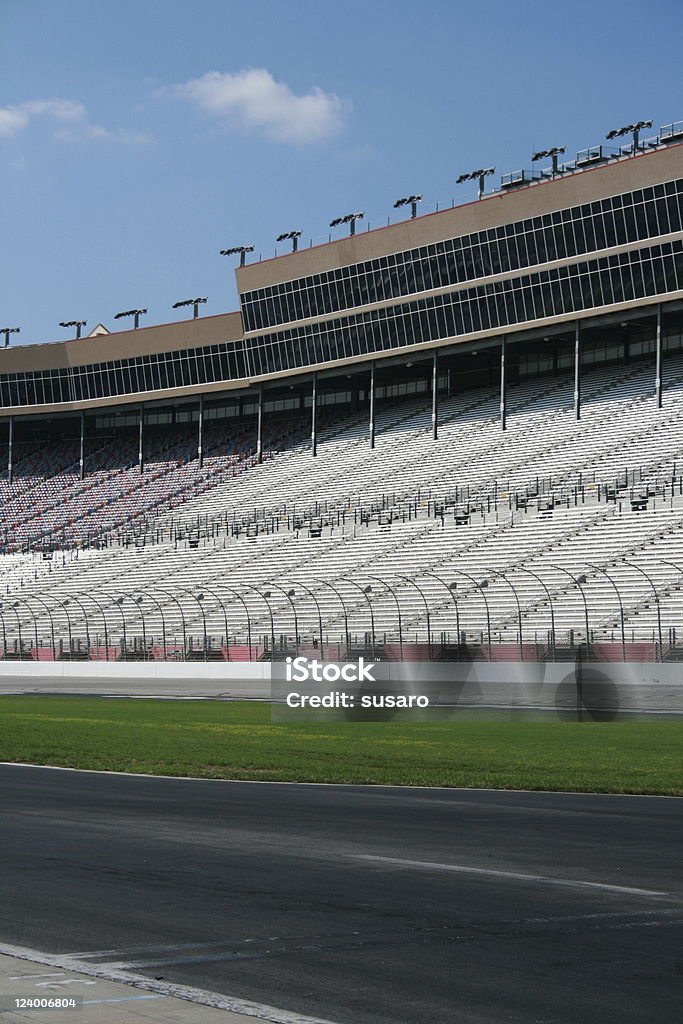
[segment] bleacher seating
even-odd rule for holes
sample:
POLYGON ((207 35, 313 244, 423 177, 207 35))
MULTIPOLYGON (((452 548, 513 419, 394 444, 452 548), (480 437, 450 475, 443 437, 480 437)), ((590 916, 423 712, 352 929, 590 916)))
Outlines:
POLYGON ((198 467, 195 436, 178 427, 150 432, 143 475, 137 464, 137 444, 113 439, 92 446, 82 481, 67 441, 20 458, 13 483, 0 479, 0 496, 8 552, 0 561, 3 650, 50 648, 53 630, 67 653, 79 650, 93 658, 132 656, 161 660, 193 655, 235 661, 270 657, 272 653, 314 652, 371 650, 386 658, 441 657, 465 644, 491 661, 538 659, 589 641, 595 658, 645 660, 674 652, 683 621, 683 358, 667 357, 664 407, 655 407, 652 363, 600 368, 584 375, 581 420, 574 418, 572 383, 567 376, 527 380, 509 388, 507 431, 500 430, 497 392, 487 387, 441 398, 439 439, 434 441, 425 397, 378 405, 376 448, 369 448, 366 412, 323 417, 317 457, 312 459, 307 423, 299 417, 268 423, 265 462, 255 464, 252 429, 207 426, 205 465, 198 467), (54 550, 51 562, 40 559, 47 541, 54 550))

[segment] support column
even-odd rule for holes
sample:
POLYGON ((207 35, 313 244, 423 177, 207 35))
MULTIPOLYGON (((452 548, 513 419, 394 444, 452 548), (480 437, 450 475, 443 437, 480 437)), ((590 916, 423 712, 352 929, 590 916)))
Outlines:
POLYGON ((257 432, 257 461, 260 465, 263 461, 263 385, 259 385, 258 395, 257 432))
POLYGON ((374 450, 375 444, 375 361, 371 361, 369 403, 370 409, 369 430, 370 448, 374 450))
POLYGON ((438 355, 437 350, 434 350, 432 362, 432 432, 433 440, 438 440, 438 355))
POLYGON ((8 423, 8 481, 11 485, 13 481, 13 446, 14 424, 14 417, 10 415, 8 423))
POLYGON ((574 364, 574 396, 575 416, 576 420, 580 420, 581 410, 581 345, 580 322, 577 321, 575 325, 574 364))
POLYGON ((140 474, 142 474, 144 470, 144 404, 141 404, 139 408, 139 444, 138 461, 140 474))
POLYGON ((198 437, 197 452, 199 467, 202 470, 204 462, 203 439, 204 413, 204 397, 200 396, 199 400, 198 421, 198 437))
POLYGON ((657 408, 662 408, 662 307, 659 303, 657 307, 656 332, 656 367, 655 394, 656 404, 657 408))
POLYGON ((317 457, 317 373, 313 373, 312 392, 311 423, 312 428, 312 432, 311 436, 312 440, 312 455, 317 457))
POLYGON ((83 480, 85 475, 84 465, 85 457, 85 412, 81 410, 80 417, 80 439, 79 462, 79 472, 80 480, 83 480))
POLYGON ((506 415, 507 411, 506 406, 506 351, 507 343, 504 335, 501 342, 500 365, 500 422, 502 431, 506 429, 506 415))

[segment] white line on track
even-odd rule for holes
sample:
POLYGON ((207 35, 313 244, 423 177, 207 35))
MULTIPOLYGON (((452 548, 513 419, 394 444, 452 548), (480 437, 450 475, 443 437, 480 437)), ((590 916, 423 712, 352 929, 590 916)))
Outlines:
POLYGON ((654 896, 670 896, 665 892, 571 879, 566 879, 534 874, 530 874, 442 863, 419 861, 371 855, 352 855, 352 859, 372 863, 391 865, 398 867, 447 872, 511 879, 549 885, 594 889, 619 893, 627 895, 654 896))
POLYGON ((266 1005, 192 987, 159 981, 75 959, 67 955, 54 955, 24 947, 0 943, 0 955, 45 965, 103 980, 123 984, 164 997, 174 998, 270 1022, 274 1024, 333 1024, 328 1020, 310 1017, 266 1005))
POLYGON ((162 779, 180 782, 195 782, 255 786, 265 786, 352 789, 370 792, 389 789, 403 792, 416 791, 434 792, 439 791, 451 793, 463 792, 474 793, 495 793, 503 796, 508 793, 517 793, 532 795, 566 796, 628 800, 642 800, 681 801, 682 797, 674 795, 642 793, 622 793, 551 790, 534 790, 524 789, 460 786, 413 786, 401 784, 381 783, 364 784, 359 783, 297 782, 272 780, 224 779, 129 772, 110 770, 83 769, 65 766, 35 764, 28 762, 0 762, 0 767, 24 767, 102 776, 113 776, 133 778, 162 779))

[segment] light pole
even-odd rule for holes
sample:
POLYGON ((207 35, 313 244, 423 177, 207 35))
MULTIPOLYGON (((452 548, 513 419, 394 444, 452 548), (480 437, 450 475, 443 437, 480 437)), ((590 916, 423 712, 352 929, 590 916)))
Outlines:
POLYGON ((420 575, 432 578, 438 581, 441 585, 445 587, 453 601, 456 619, 456 633, 458 652, 459 652, 461 643, 460 638, 460 631, 459 610, 456 595, 456 585, 451 586, 442 578, 433 572, 422 570, 420 575))
POLYGON ((547 158, 551 158, 552 162, 552 178, 554 179, 558 173, 558 156, 565 153, 565 146, 559 146, 544 150, 540 150, 534 153, 531 158, 532 162, 547 158))
POLYGON ((109 660, 109 637, 107 619, 103 607, 98 600, 92 593, 80 595, 85 599, 86 598, 93 602, 98 609, 102 617, 104 633, 106 653, 106 660, 109 660))
POLYGON ((292 244, 292 252, 296 252, 298 248, 298 240, 302 233, 299 229, 294 231, 284 232, 277 236, 276 241, 278 242, 286 240, 291 240, 292 244))
MULTIPOLYGON (((658 557, 658 561, 673 568, 681 575, 683 575, 683 569, 675 563, 659 558, 658 557)), ((674 640, 675 638, 675 630, 674 632, 674 640)))
MULTIPOLYGON (((33 620, 35 645, 36 650, 38 649, 39 645, 37 619, 36 615, 29 604, 28 604, 25 599, 15 599, 12 605, 19 623, 19 616, 16 610, 22 604, 27 607, 33 620)), ((22 645, 21 629, 19 624, 19 635, 20 653, 22 645)))
MULTIPOLYGON (((292 609, 294 619, 295 631, 295 649, 298 656, 299 642, 299 633, 298 618, 295 604, 291 598, 296 595, 293 589, 286 590, 277 584, 269 583, 268 586, 275 589, 285 596, 292 609)), ((266 599, 272 597, 271 590, 262 591, 262 596, 266 599)))
MULTIPOLYGON (((466 577, 474 586, 479 592, 484 602, 486 614, 489 651, 490 656, 492 643, 491 632, 491 625, 489 604, 484 591, 488 586, 488 580, 485 579, 480 582, 476 580, 473 576, 460 569, 451 569, 455 572, 466 577)), ((455 591, 457 588, 457 583, 454 582, 448 585, 450 590, 455 591)))
POLYGON ((561 572, 569 578, 574 586, 578 586, 581 595, 584 608, 585 624, 585 639, 587 652, 589 651, 590 645, 589 618, 587 601, 583 586, 587 581, 586 575, 582 574, 575 578, 566 568, 552 563, 546 563, 549 567, 561 572))
POLYGON ((553 658, 555 651, 555 619, 553 602, 548 588, 542 579, 537 573, 525 566, 519 566, 516 570, 527 573, 537 580, 540 584, 546 595, 550 612, 551 620, 551 629, 553 658))
MULTIPOLYGON (((240 601, 244 609, 247 621, 247 636, 249 651, 249 660, 251 660, 252 640, 252 635, 251 620, 248 607, 242 595, 236 590, 223 583, 219 583, 218 585, 232 594, 240 601)), ((223 608, 222 603, 215 593, 206 586, 202 588, 217 599, 223 608)), ((226 641, 227 644, 227 636, 226 641)))
POLYGON ((359 212, 355 213, 350 213, 332 220, 329 225, 331 227, 335 227, 344 224, 349 224, 349 232, 350 236, 354 236, 356 231, 356 222, 359 220, 364 218, 364 212, 359 212))
POLYGON ((186 660, 187 652, 187 636, 185 615, 182 607, 174 594, 155 585, 152 589, 157 592, 163 594, 173 602, 179 610, 183 637, 183 660, 186 660))
POLYGON ((114 319, 126 318, 132 316, 134 319, 134 329, 138 330, 139 324, 139 319, 141 315, 146 315, 148 311, 146 308, 140 308, 138 309, 133 309, 126 311, 120 312, 114 315, 114 319))
MULTIPOLYGON (((30 608, 29 600, 34 600, 38 602, 44 610, 48 618, 50 624, 51 642, 51 648, 53 653, 53 657, 56 657, 56 650, 55 635, 54 622, 50 608, 48 606, 44 600, 36 595, 30 595, 30 598, 23 598, 24 603, 30 608)), ((38 646, 37 641, 35 646, 38 646)), ((31 612, 33 614, 32 609, 31 612)))
POLYGON ((123 639, 123 660, 127 662, 127 636, 125 614, 122 607, 124 601, 124 597, 119 597, 114 599, 114 601, 121 615, 123 639))
POLYGON ((401 198, 397 200, 393 203, 394 208, 400 208, 406 205, 410 205, 411 209, 411 219, 415 219, 417 215, 417 204, 422 200, 423 196, 420 194, 416 194, 401 198))
POLYGON ((251 245, 241 245, 225 249, 220 251, 220 255, 226 256, 240 254, 240 261, 239 266, 244 268, 246 260, 246 254, 254 251, 254 247, 251 245))
POLYGON ((273 610, 268 598, 270 595, 270 591, 264 593, 254 586, 250 584, 249 589, 254 590, 264 602, 268 609, 271 627, 271 662, 274 662, 275 658, 275 635, 273 610))
MULTIPOLYGON (((341 605, 344 618, 345 628, 345 638, 347 653, 350 643, 348 621, 348 614, 343 597, 331 582, 315 577, 311 577, 312 580, 319 583, 324 586, 328 587, 335 594, 341 605)), ((316 603, 320 613, 320 609, 317 600, 316 603)), ((322 624, 321 626, 321 636, 322 634, 322 624)))
POLYGON ((625 653, 625 634, 624 611, 623 602, 618 587, 612 578, 606 570, 591 563, 585 563, 586 565, 605 576, 610 583, 616 594, 620 610, 621 637, 622 651, 622 661, 626 662, 625 653))
POLYGON ((0 334, 4 335, 4 346, 5 348, 9 347, 9 337, 11 334, 20 333, 21 329, 20 327, 4 327, 0 329, 0 334))
POLYGON ((0 622, 2 626, 3 640, 3 658, 6 658, 7 652, 7 636, 5 619, 3 613, 4 605, 0 601, 0 622))
POLYGON ((371 643, 372 657, 375 658, 375 623, 373 606, 369 596, 372 591, 371 586, 363 587, 355 581, 349 578, 345 578, 343 582, 355 587, 365 599, 369 609, 371 626, 371 634, 372 638, 371 643))
POLYGON ((650 128, 653 124, 652 120, 642 120, 635 123, 626 125, 620 128, 609 131, 605 136, 607 140, 613 140, 628 135, 632 135, 632 153, 635 155, 639 147, 639 137, 640 131, 644 128, 650 128))
MULTIPOLYGON (((89 617, 87 612, 79 598, 73 595, 71 595, 63 601, 63 606, 66 612, 66 606, 71 602, 75 603, 80 610, 85 627, 85 634, 86 644, 88 648, 88 656, 91 643, 89 629, 89 617)), ((69 620, 69 628, 70 626, 70 620, 67 611, 67 617, 69 620)))
POLYGON ((206 617, 203 605, 204 597, 203 592, 197 595, 194 595, 200 609, 203 625, 203 641, 204 661, 207 661, 207 632, 206 617))
POLYGON ((148 657, 148 653, 145 618, 144 611, 141 606, 143 598, 140 596, 137 598, 131 598, 138 607, 140 614, 142 631, 143 649, 143 660, 146 661, 148 657))
POLYGON ((172 308, 175 309, 193 306, 193 319, 197 319, 199 316, 199 305, 207 303, 207 297, 199 297, 197 298, 179 301, 173 304, 172 308))
MULTIPOLYGON (((524 660, 523 655, 522 632, 522 613, 521 604, 516 589, 508 577, 507 574, 501 571, 493 571, 492 576, 502 578, 510 588, 513 594, 516 603, 518 615, 518 634, 520 657, 520 661, 524 660)), ((488 586, 488 580, 484 580, 482 586, 485 582, 488 586)))
MULTIPOLYGON (((21 660, 23 655, 23 642, 21 628, 21 622, 20 617, 17 610, 17 603, 13 603, 10 608, 14 613, 17 620, 18 637, 19 649, 19 660, 21 660)), ((3 629, 4 627, 4 618, 3 620, 3 629)))
POLYGON ((165 662, 167 644, 165 619, 161 603, 153 596, 144 592, 134 599, 136 604, 140 607, 141 617, 143 625, 143 636, 144 638, 145 624, 144 619, 145 615, 145 611, 141 604, 146 597, 154 603, 160 615, 162 630, 162 637, 163 659, 165 662))
MULTIPOLYGON (((394 590, 387 581, 373 575, 368 574, 369 578, 374 580, 387 588, 391 595, 396 605, 398 621, 399 645, 399 652, 400 660, 403 661, 403 633, 400 603, 394 590)), ((371 587, 367 589, 371 592, 371 587)))
MULTIPOLYGON (((320 648, 322 653, 324 640, 323 639, 323 630, 322 615, 320 605, 313 591, 305 585, 299 581, 295 581, 295 585, 301 587, 309 596, 314 603, 315 604, 318 616, 320 643, 320 648)), ((290 591, 291 596, 296 596, 295 590, 290 591)))
POLYGON ((658 637, 659 647, 659 660, 662 660, 661 654, 663 647, 662 633, 661 614, 659 596, 653 581, 647 572, 641 567, 630 562, 621 556, 620 562, 639 572, 645 578, 652 589, 656 606, 657 616, 658 637))
MULTIPOLYGON (((219 597, 207 588, 203 588, 212 595, 219 605, 223 613, 226 639, 226 650, 228 657, 226 660, 229 660, 229 642, 228 628, 227 613, 225 607, 219 597)), ((201 604, 205 599, 205 595, 203 592, 199 592, 196 596, 196 600, 201 604)), ((206 622, 204 619, 204 633, 206 637, 206 622)))
POLYGON ((421 587, 417 584, 415 580, 401 574, 396 574, 398 578, 403 580, 413 586, 418 592, 424 604, 427 624, 427 636, 429 656, 431 661, 432 648, 431 635, 431 622, 429 606, 425 594, 421 587))
POLYGON ((60 322, 59 326, 65 328, 75 327, 76 331, 75 340, 81 339, 81 328, 87 324, 87 321, 83 320, 73 320, 66 322, 60 322))
POLYGON ((456 180, 456 184, 460 184, 467 181, 474 180, 478 182, 478 193, 477 197, 480 201, 484 195, 485 181, 485 177, 495 174, 495 167, 481 168, 459 175, 456 180))

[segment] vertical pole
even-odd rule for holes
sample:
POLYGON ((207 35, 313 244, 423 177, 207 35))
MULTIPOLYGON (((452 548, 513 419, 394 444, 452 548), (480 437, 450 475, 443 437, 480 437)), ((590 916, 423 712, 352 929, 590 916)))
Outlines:
POLYGON ((575 416, 576 420, 580 420, 581 410, 581 347, 580 324, 577 320, 575 327, 574 364, 574 394, 575 416))
POLYGON ((312 428, 312 455, 317 457, 317 373, 313 372, 312 391, 311 424, 312 428))
POLYGON ((8 423, 8 481, 11 485, 13 481, 13 446, 14 424, 14 417, 10 415, 8 423))
POLYGON ((662 408, 662 306, 658 303, 657 308, 656 333, 656 369, 655 392, 656 404, 657 408, 662 408))
POLYGON ((432 432, 433 440, 438 440, 438 354, 436 348, 433 353, 432 366, 432 432))
POLYGON ((138 455, 139 471, 141 475, 144 470, 144 461, 143 457, 144 447, 144 404, 141 403, 139 409, 139 451, 138 455))
POLYGON ((79 463, 79 475, 81 480, 83 480, 85 475, 84 468, 85 433, 85 412, 81 410, 80 417, 80 440, 79 463))
POLYGON ((263 385, 259 385, 258 400, 257 433, 257 460, 260 465, 263 461, 263 385))
POLYGON ((199 467, 202 470, 204 462, 203 439, 204 413, 204 398, 201 394, 199 399, 198 422, 198 440, 197 451, 199 467))
POLYGON ((500 365, 500 422, 502 431, 506 429, 506 338, 504 335, 501 342, 500 365))
POLYGON ((370 384, 370 392, 369 396, 370 410, 369 432, 370 436, 370 448, 374 450, 375 444, 375 363, 374 359, 371 363, 370 384))

